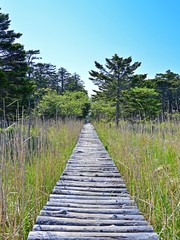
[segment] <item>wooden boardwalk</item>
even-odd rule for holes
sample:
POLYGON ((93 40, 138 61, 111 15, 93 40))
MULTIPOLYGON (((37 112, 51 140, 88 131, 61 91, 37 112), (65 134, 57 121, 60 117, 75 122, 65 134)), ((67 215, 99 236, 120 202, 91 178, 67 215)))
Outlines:
POLYGON ((124 182, 119 173, 114 163, 103 146, 91 124, 85 124, 82 130, 77 144, 67 164, 66 168, 49 197, 49 200, 40 213, 33 228, 28 237, 29 240, 48 239, 81 240, 104 239, 153 240, 158 239, 157 235, 144 219, 133 200, 131 200, 130 196, 126 189, 124 182))

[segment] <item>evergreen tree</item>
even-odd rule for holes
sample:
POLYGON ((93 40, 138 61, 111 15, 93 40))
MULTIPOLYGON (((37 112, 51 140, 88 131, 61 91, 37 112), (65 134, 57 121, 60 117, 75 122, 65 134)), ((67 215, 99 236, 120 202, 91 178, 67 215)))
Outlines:
POLYGON ((35 82, 36 86, 37 89, 41 89, 43 88, 45 89, 47 88, 58 91, 57 90, 58 88, 58 76, 56 72, 56 66, 55 66, 51 64, 41 63, 36 63, 33 68, 32 77, 35 82))
POLYGON ((26 52, 26 59, 28 67, 28 70, 27 75, 29 79, 31 79, 34 71, 35 62, 33 61, 41 58, 36 56, 36 55, 40 54, 40 51, 38 50, 30 50, 26 52))
POLYGON ((91 76, 90 78, 94 83, 96 85, 99 87, 99 91, 95 91, 97 95, 97 97, 113 100, 116 104, 116 125, 118 125, 120 116, 120 102, 122 90, 126 89, 130 87, 131 79, 134 74, 134 71, 139 67, 141 63, 139 62, 132 63, 132 59, 131 57, 125 58, 120 57, 116 54, 110 59, 106 58, 106 62, 105 66, 102 65, 95 61, 95 65, 98 70, 97 72, 93 70, 89 72, 91 76))
POLYGON ((60 92, 58 93, 63 93, 65 91, 71 91, 69 92, 78 91, 82 91, 86 92, 84 88, 84 84, 80 77, 77 73, 71 74, 64 68, 62 66, 58 71, 58 84, 60 87, 60 92))
POLYGON ((163 118, 166 112, 170 114, 171 114, 175 111, 179 111, 180 109, 180 100, 179 102, 180 96, 180 77, 178 74, 174 73, 169 70, 167 70, 164 74, 160 73, 156 74, 154 81, 153 79, 156 90, 160 93, 161 97, 162 108, 163 118))
POLYGON ((75 73, 71 75, 70 76, 67 80, 66 84, 65 85, 65 90, 73 92, 76 91, 82 91, 86 92, 84 88, 84 84, 80 77, 77 73, 75 73))
MULTIPOLYGON (((27 104, 27 98, 29 94, 33 91, 33 85, 26 77, 27 69, 28 69, 26 61, 26 53, 22 44, 14 42, 21 37, 21 33, 16 33, 12 30, 9 30, 10 22, 8 14, 0 13, 0 96, 1 110, 2 106, 3 99, 5 99, 6 105, 13 107, 11 103, 17 101, 21 104, 27 104)), ((12 109, 8 107, 7 111, 12 111, 12 109)))
POLYGON ((59 89, 58 93, 62 93, 66 90, 66 86, 68 82, 69 77, 70 79, 70 73, 64 68, 62 67, 58 69, 58 83, 59 89))

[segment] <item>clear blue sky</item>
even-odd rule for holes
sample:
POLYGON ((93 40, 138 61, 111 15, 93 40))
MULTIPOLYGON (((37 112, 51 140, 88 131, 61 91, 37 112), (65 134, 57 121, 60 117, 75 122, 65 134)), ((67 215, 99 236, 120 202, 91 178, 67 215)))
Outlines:
POLYGON ((149 78, 154 77, 156 73, 163 73, 169 69, 176 73, 180 73, 180 0, 28 0, 2 0, 0 5, 2 13, 9 13, 11 21, 11 29, 23 33, 20 42, 25 45, 26 50, 35 49, 40 49, 42 59, 41 62, 55 64, 57 68, 62 67, 66 68, 71 73, 77 72, 85 82, 86 89, 91 93, 91 89, 94 88, 89 78, 88 71, 95 69, 94 64, 95 60, 103 64, 105 62, 105 58, 109 58, 116 53, 122 57, 127 57, 132 56, 133 61, 139 61, 143 63, 136 73, 148 73, 149 78))

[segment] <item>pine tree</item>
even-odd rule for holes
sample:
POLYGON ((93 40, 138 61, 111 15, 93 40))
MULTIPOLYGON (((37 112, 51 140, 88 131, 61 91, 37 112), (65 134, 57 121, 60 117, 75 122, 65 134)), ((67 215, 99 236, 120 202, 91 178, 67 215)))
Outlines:
MULTIPOLYGON (((27 70, 26 55, 23 45, 14 42, 21 37, 21 33, 16 33, 12 30, 9 30, 10 22, 8 14, 0 13, 0 98, 1 107, 2 109, 2 104, 4 98, 7 106, 11 103, 17 101, 21 104, 26 104, 27 96, 32 92, 33 88, 32 84, 26 77, 27 70)), ((8 110, 11 112, 12 110, 10 107, 8 110)))
POLYGON ((76 73, 75 73, 71 75, 70 76, 67 80, 65 87, 65 90, 73 92, 75 91, 79 91, 86 92, 85 88, 84 87, 84 82, 82 81, 80 76, 76 73))
POLYGON ((70 73, 64 68, 62 67, 58 69, 58 80, 59 84, 57 85, 59 85, 59 89, 58 93, 63 93, 66 89, 65 90, 69 77, 70 79, 70 73))
POLYGON ((120 57, 116 54, 114 55, 113 55, 111 59, 105 58, 106 62, 105 66, 102 65, 95 61, 95 65, 98 70, 99 71, 95 71, 93 70, 88 73, 91 75, 90 80, 91 80, 99 87, 99 91, 95 91, 97 95, 98 98, 101 98, 110 99, 114 101, 116 105, 116 125, 118 126, 119 121, 120 117, 120 102, 121 94, 122 90, 127 89, 130 85, 132 76, 134 75, 134 71, 142 64, 139 62, 132 63, 132 59, 131 57, 125 58, 120 57))
POLYGON ((180 76, 177 74, 169 70, 168 70, 163 74, 164 73, 160 73, 156 74, 154 81, 156 90, 160 93, 161 97, 162 107, 162 114, 164 118, 166 112, 170 114, 171 114, 175 111, 178 111, 180 108, 179 97, 180 99, 180 76))
POLYGON ((58 86, 58 77, 56 73, 56 66, 51 64, 43 63, 38 63, 33 66, 33 68, 32 77, 35 82, 36 86, 37 89, 46 88, 52 89, 53 90, 57 90, 58 86))

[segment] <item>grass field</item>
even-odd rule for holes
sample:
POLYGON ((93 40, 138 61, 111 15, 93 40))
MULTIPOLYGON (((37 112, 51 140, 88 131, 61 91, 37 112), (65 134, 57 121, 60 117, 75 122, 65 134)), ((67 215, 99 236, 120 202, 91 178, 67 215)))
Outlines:
MULTIPOLYGON (((10 127, 0 130, 0 224, 0 239, 15 240, 26 239, 40 210, 46 202, 51 191, 61 174, 78 138, 79 133, 83 123, 70 121, 65 122, 55 121, 49 121, 43 122, 38 120, 34 121, 29 132, 27 124, 21 119, 10 127)), ((180 121, 163 123, 130 124, 122 121, 117 129, 113 124, 99 123, 93 123, 96 129, 100 138, 106 147, 121 173, 132 196, 135 200, 147 220, 153 225, 155 230, 159 235, 161 239, 170 240, 180 239, 180 140, 180 121)))
POLYGON ((108 123, 93 123, 101 140, 114 160, 126 183, 128 189, 140 208, 145 217, 153 226, 155 230, 159 235, 161 239, 171 240, 180 239, 180 121, 167 121, 169 122, 160 123, 130 124, 126 122, 121 122, 118 128, 108 123))
POLYGON ((24 120, 22 119, 5 129, 1 129, 0 134, 0 239, 16 240, 23 239, 27 239, 28 234, 31 229, 38 214, 47 200, 50 193, 56 182, 59 178, 72 151, 76 143, 81 128, 83 123, 70 121, 63 122, 57 121, 49 121, 43 122, 38 120, 34 121, 29 133, 28 127, 24 120))

